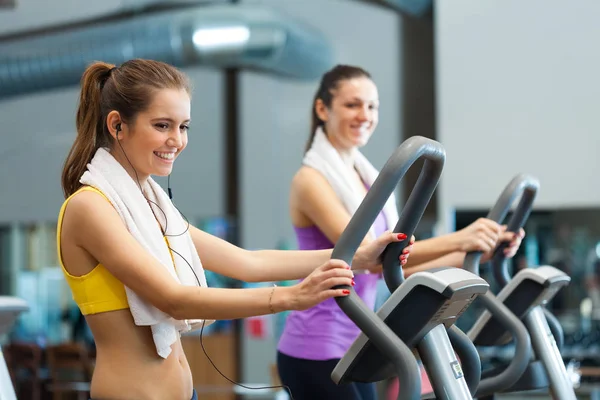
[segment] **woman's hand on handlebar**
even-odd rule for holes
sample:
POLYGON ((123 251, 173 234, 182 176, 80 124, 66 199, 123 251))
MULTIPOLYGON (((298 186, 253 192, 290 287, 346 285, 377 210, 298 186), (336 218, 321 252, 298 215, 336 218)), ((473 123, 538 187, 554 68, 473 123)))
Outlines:
POLYGON ((346 296, 350 293, 349 287, 354 285, 353 274, 348 264, 341 260, 332 259, 314 270, 311 274, 299 283, 289 288, 291 290, 288 309, 295 310, 304 310, 312 307, 323 301, 333 297, 346 296))
POLYGON ((472 252, 481 252, 485 254, 494 250, 497 246, 499 242, 498 242, 503 232, 502 226, 494 221, 486 218, 480 218, 466 227, 454 233, 454 238, 458 244, 459 251, 467 253, 472 252))
POLYGON ((519 232, 517 233, 506 231, 507 226, 503 226, 503 233, 499 241, 498 245, 505 242, 508 242, 508 246, 503 250, 506 258, 511 258, 515 255, 519 248, 525 236, 525 232, 523 228, 520 228, 519 232))
POLYGON ((480 218, 465 228, 455 233, 455 239, 458 241, 460 250, 466 253, 476 251, 483 253, 480 263, 484 263, 490 260, 495 250, 501 243, 508 242, 509 244, 504 250, 505 257, 512 258, 516 253, 525 235, 524 229, 520 229, 518 234, 507 231, 507 227, 487 218, 480 218))
MULTIPOLYGON (((331 259, 316 269, 306 278, 299 283, 289 288, 291 290, 288 309, 297 310, 304 310, 332 297, 347 296, 350 292, 349 287, 354 286, 353 273, 350 266, 342 260, 331 259)), ((373 272, 381 272, 381 257, 383 252, 390 243, 406 241, 406 235, 402 233, 385 232, 376 239, 361 245, 355 254, 352 268, 366 270, 373 272)), ((410 241, 399 257, 399 261, 405 265, 416 237, 412 236, 410 241)))
MULTIPOLYGON (((367 270, 373 273, 378 273, 382 271, 382 254, 389 244, 406 240, 407 236, 403 233, 398 233, 387 231, 374 240, 362 244, 356 252, 352 264, 352 269, 357 270, 367 270)), ((408 245, 399 256, 399 261, 403 266, 407 261, 415 239, 413 235, 408 245)))

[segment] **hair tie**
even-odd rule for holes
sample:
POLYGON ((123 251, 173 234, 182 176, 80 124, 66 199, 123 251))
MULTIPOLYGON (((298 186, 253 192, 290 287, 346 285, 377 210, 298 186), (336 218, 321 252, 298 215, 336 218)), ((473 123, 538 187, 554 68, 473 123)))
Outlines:
POLYGON ((103 88, 110 77, 112 75, 113 71, 117 69, 117 67, 116 66, 109 69, 101 83, 101 87, 99 88, 103 89, 103 88))

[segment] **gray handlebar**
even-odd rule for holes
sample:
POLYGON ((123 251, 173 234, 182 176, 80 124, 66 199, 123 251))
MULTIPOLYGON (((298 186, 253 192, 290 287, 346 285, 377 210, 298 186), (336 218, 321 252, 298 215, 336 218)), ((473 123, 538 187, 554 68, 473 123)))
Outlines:
MULTIPOLYGON (((523 194, 512 216, 507 225, 507 231, 517 233, 525 224, 533 207, 533 203, 539 188, 539 182, 535 177, 524 175, 519 175, 513 179, 505 190, 506 194, 502 194, 508 197, 511 192, 519 194, 523 194)), ((512 277, 508 271, 508 265, 504 250, 509 244, 505 242, 500 244, 493 254, 492 261, 492 271, 496 280, 500 287, 504 287, 512 277)), ((497 204, 502 202, 502 195, 498 201, 497 204)), ((502 207, 505 204, 499 204, 498 208, 502 207)), ((511 207, 509 202, 507 207, 511 207)))
MULTIPOLYGON (((531 354, 531 341, 527 329, 519 319, 511 313, 509 309, 489 292, 484 296, 480 296, 489 312, 509 331, 515 342, 515 355, 505 370, 499 375, 482 380, 477 391, 478 395, 489 394, 512 386, 520 377, 527 367, 531 354)), ((518 232, 525 223, 530 213, 539 185, 538 180, 528 175, 520 174, 511 180, 501 194, 499 198, 488 214, 487 218, 499 223, 503 222, 515 200, 520 197, 520 200, 507 226, 507 231, 518 232)), ((495 251, 493 257, 495 278, 505 279, 503 284, 499 279, 500 285, 505 285, 510 278, 507 270, 506 259, 503 250, 507 247, 504 242, 495 251)), ((480 252, 471 252, 466 255, 463 266, 467 270, 475 274, 479 275, 480 252)))
POLYGON ((394 292, 399 285, 404 281, 404 276, 399 259, 401 252, 408 244, 438 184, 445 161, 445 149, 437 142, 424 138, 414 137, 405 142, 406 146, 401 146, 388 162, 392 172, 397 168, 396 175, 384 178, 397 185, 409 168, 418 160, 422 158, 425 160, 418 179, 400 215, 393 232, 403 232, 408 236, 404 241, 388 245, 383 254, 383 273, 386 284, 390 292, 394 292))
MULTIPOLYGON (((520 196, 520 200, 512 216, 507 225, 507 231, 514 232, 518 232, 523 226, 527 220, 531 211, 535 197, 539 188, 539 181, 534 177, 524 174, 519 174, 507 185, 501 194, 496 203, 488 213, 487 218, 499 223, 503 222, 511 207, 515 200, 520 196)), ((503 251, 506 247, 508 243, 501 243, 495 251, 492 259, 495 278, 502 287, 506 285, 510 277, 506 263, 506 258, 503 251)), ((467 254, 464 261, 463 268, 479 276, 479 263, 481 256, 481 252, 472 252, 467 254)))
POLYGON ((491 314, 495 316, 503 327, 504 326, 514 339, 515 345, 515 349, 514 356, 505 370, 498 375, 481 380, 475 397, 480 398, 505 390, 512 386, 518 381, 525 371, 532 356, 531 340, 527 330, 523 323, 501 302, 489 291, 487 293, 479 297, 491 314))
MULTIPOLYGON (((407 245, 439 181, 445 159, 445 151, 439 142, 416 135, 403 142, 387 161, 359 207, 351 219, 334 248, 332 255, 332 259, 340 259, 350 264, 356 251, 388 199, 412 164, 422 157, 426 159, 417 183, 395 228, 395 232, 402 232, 407 235, 407 239, 389 246, 384 253, 384 276, 391 291, 395 290, 404 279, 398 257, 407 245)), ((337 304, 373 343, 382 353, 388 355, 395 366, 402 388, 398 400, 420 400, 421 382, 417 363, 411 351, 378 316, 363 303, 352 287, 344 287, 351 291, 350 295, 336 298, 337 304)))

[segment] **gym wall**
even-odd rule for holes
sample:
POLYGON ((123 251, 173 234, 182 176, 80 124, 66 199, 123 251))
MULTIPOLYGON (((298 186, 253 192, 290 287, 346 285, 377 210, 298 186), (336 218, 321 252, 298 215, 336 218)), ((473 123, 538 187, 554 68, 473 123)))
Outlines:
POLYGON ((488 209, 508 182, 516 173, 526 172, 540 178, 541 186, 535 208, 554 209, 596 207, 600 202, 600 186, 596 175, 600 164, 597 154, 600 144, 598 112, 600 57, 596 51, 600 30, 596 18, 600 10, 600 3, 593 0, 568 1, 564 0, 456 0, 450 1, 438 0, 435 5, 436 70, 438 139, 447 149, 447 160, 438 194, 441 232, 453 229, 452 214, 454 209, 488 209))

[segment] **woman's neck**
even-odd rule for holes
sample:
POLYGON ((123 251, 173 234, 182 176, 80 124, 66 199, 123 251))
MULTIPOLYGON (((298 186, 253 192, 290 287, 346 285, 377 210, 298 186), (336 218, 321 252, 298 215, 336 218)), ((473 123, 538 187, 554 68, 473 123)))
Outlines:
POLYGON ((124 155, 122 149, 111 149, 110 153, 121 165, 137 185, 139 185, 140 189, 144 187, 146 183, 149 176, 136 171, 128 159, 124 155))
POLYGON ((340 156, 343 162, 349 169, 353 170, 355 166, 356 156, 357 152, 357 148, 355 147, 348 148, 338 143, 334 140, 332 140, 330 136, 326 135, 327 139, 330 143, 336 150, 340 156))

